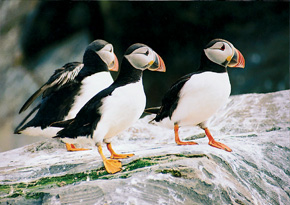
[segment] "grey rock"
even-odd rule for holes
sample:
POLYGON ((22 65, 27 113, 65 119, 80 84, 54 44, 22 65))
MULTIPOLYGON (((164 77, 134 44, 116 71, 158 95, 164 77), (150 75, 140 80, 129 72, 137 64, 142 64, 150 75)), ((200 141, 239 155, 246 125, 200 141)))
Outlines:
MULTIPOLYGON (((0 154, 0 203, 11 203, 30 204, 34 203, 53 204, 288 204, 290 197, 290 167, 289 163, 290 149, 289 137, 290 133, 290 107, 289 103, 290 91, 286 90, 278 92, 263 94, 249 94, 230 97, 228 102, 210 121, 210 128, 215 139, 224 143, 233 149, 231 153, 209 146, 207 138, 198 138, 194 139, 200 145, 190 146, 177 146, 174 141, 174 135, 173 130, 162 126, 148 123, 154 116, 150 115, 141 119, 130 128, 116 137, 113 142, 113 146, 118 153, 135 153, 134 157, 122 160, 123 168, 122 172, 110 175, 104 170, 101 158, 94 146, 89 147, 93 150, 80 152, 67 152, 64 145, 61 141, 54 139, 45 140, 0 154)), ((203 131, 196 127, 185 127, 180 129, 180 138, 189 138, 193 135, 199 135, 203 131)), ((109 152, 104 149, 105 156, 109 156, 109 152)))

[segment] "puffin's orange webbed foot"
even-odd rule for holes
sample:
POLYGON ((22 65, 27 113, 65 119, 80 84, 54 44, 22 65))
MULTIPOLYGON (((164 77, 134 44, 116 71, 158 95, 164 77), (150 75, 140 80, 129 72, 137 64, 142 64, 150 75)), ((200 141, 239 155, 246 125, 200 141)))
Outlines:
POLYGON ((218 142, 214 140, 213 141, 209 141, 209 143, 208 144, 214 147, 225 150, 226 151, 230 152, 233 150, 231 149, 226 145, 222 143, 218 142))
POLYGON ((192 142, 184 142, 180 140, 178 132, 179 128, 178 124, 176 122, 174 125, 175 140, 175 141, 177 145, 197 145, 198 143, 194 142, 190 141, 192 142))
POLYGON ((72 144, 66 143, 66 147, 67 151, 84 151, 89 150, 91 149, 80 148, 76 148, 74 144, 72 144))
POLYGON ((122 165, 120 161, 119 160, 107 159, 105 160, 103 160, 104 165, 107 172, 111 174, 117 173, 118 172, 122 170, 122 165))
POLYGON ((111 154, 110 158, 113 159, 123 159, 127 158, 132 157, 135 155, 133 154, 117 154, 112 148, 112 147, 111 143, 107 143, 107 147, 111 154))
POLYGON ((134 154, 113 154, 109 157, 112 159, 122 159, 129 158, 134 156, 134 154))
POLYGON ((104 156, 101 145, 97 145, 100 156, 101 155, 104 165, 105 168, 108 173, 113 174, 118 172, 122 170, 122 165, 120 161, 118 160, 108 159, 104 156))
POLYGON ((207 136, 209 140, 209 145, 210 145, 217 148, 222 149, 226 151, 230 152, 233 150, 231 149, 226 145, 222 143, 215 141, 208 129, 209 128, 206 128, 204 129, 207 136))
POLYGON ((191 142, 186 142, 180 141, 180 139, 174 141, 177 143, 175 144, 180 145, 197 145, 198 143, 190 141, 191 142))

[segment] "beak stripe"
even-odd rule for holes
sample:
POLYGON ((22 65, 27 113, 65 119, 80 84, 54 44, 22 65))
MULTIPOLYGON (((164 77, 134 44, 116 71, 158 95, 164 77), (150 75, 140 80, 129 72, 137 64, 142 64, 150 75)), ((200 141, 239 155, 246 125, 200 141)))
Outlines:
POLYGON ((238 53, 238 62, 236 66, 236 67, 240 67, 244 68, 245 66, 245 60, 243 56, 239 51, 238 53))
POLYGON ((157 53, 156 56, 156 61, 151 65, 155 67, 152 68, 152 67, 147 68, 150 69, 148 70, 161 72, 166 72, 166 68, 163 60, 157 53), (158 65, 154 65, 157 63, 158 63, 158 65))

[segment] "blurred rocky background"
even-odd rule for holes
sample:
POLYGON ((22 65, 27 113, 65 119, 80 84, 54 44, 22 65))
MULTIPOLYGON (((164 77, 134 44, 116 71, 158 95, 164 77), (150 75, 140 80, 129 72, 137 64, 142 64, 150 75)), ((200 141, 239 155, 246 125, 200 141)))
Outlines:
POLYGON ((144 76, 144 85, 147 96, 147 106, 154 106, 159 104, 163 95, 170 86, 174 82, 180 77, 195 70, 199 63, 200 54, 204 46, 214 38, 223 38, 233 43, 243 54, 246 60, 246 69, 229 69, 233 95, 247 93, 263 93, 289 89, 289 2, 150 2, 68 1, 31 1, 5 0, 0 2, 0 84, 2 92, 0 92, 0 152, 4 151, 37 141, 43 138, 38 138, 12 134, 13 130, 29 111, 18 116, 18 111, 27 98, 43 84, 55 70, 70 61, 81 61, 84 50, 89 43, 95 39, 103 39, 113 44, 117 55, 120 60, 127 47, 136 42, 145 43, 154 49, 164 60, 167 67, 167 74, 146 72, 144 76))

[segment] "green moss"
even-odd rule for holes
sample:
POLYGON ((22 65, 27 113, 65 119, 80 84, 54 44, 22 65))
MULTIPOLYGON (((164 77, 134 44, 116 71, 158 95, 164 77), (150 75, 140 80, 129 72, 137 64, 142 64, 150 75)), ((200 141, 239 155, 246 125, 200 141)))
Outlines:
POLYGON ((240 205, 244 205, 246 204, 241 201, 242 200, 237 199, 236 198, 235 202, 240 205))
POLYGON ((266 132, 277 131, 277 130, 281 130, 281 127, 273 127, 270 129, 266 130, 266 132))
POLYGON ((67 174, 63 176, 52 177, 48 177, 42 178, 36 181, 32 182, 25 186, 25 188, 31 188, 47 186, 51 185, 52 186, 56 185, 57 186, 62 186, 72 184, 81 181, 86 181, 88 177, 92 180, 95 180, 105 175, 109 175, 108 174, 105 170, 100 169, 102 170, 95 170, 88 173, 82 172, 81 173, 67 174))
POLYGON ((10 185, 0 185, 0 194, 1 192, 4 193, 8 194, 9 193, 11 188, 10 189, 10 185))
POLYGON ((158 156, 148 157, 142 158, 142 160, 157 161, 162 161, 166 160, 171 156, 169 155, 162 155, 158 156))
POLYGON ((26 188, 28 184, 26 183, 19 183, 17 186, 17 188, 26 188))
POLYGON ((204 154, 190 154, 186 155, 182 154, 176 154, 177 157, 192 158, 198 158, 207 157, 208 159, 208 156, 204 154))
POLYGON ((107 180, 111 179, 116 178, 116 175, 108 174, 107 172, 107 175, 101 176, 97 179, 107 179, 107 180))
POLYGON ((155 162, 148 160, 142 159, 138 159, 126 165, 126 169, 125 167, 124 171, 130 171, 138 169, 145 167, 151 166, 156 164, 155 162))
POLYGON ((166 169, 162 170, 158 170, 155 172, 165 174, 170 174, 174 177, 176 177, 180 178, 182 175, 180 171, 179 170, 171 169, 166 169))
POLYGON ((231 136, 233 137, 246 138, 250 137, 250 138, 259 136, 255 134, 248 134, 250 135, 245 135, 235 136, 231 136))
POLYGON ((13 193, 8 196, 10 198, 14 198, 20 196, 24 196, 30 198, 39 198, 42 196, 41 192, 34 193, 33 191, 38 190, 44 188, 53 187, 55 186, 60 187, 82 181, 86 181, 88 177, 92 180, 95 180, 100 178, 107 175, 107 179, 112 178, 113 175, 109 175, 104 169, 100 169, 100 170, 91 171, 90 173, 81 172, 81 173, 72 174, 68 174, 63 176, 51 177, 46 177, 32 182, 26 183, 21 183, 9 185, 0 185, 0 194, 1 192, 7 194, 9 194, 13 189, 13 193), (24 189, 26 193, 29 192, 29 194, 28 195, 24 195, 23 191, 24 189))
POLYGON ((84 180, 86 180, 87 176, 92 180, 100 179, 99 178, 110 174, 103 168, 102 168, 98 170, 94 170, 92 171, 88 174, 87 175, 84 180))
POLYGON ((37 192, 35 193, 29 193, 25 195, 25 198, 28 199, 39 199, 44 197, 45 193, 43 192, 37 192))
POLYGON ((125 179, 131 177, 131 174, 129 173, 127 173, 122 175, 118 178, 125 179))
POLYGON ((23 195, 23 193, 14 193, 11 195, 7 197, 10 198, 15 198, 19 196, 23 195))

